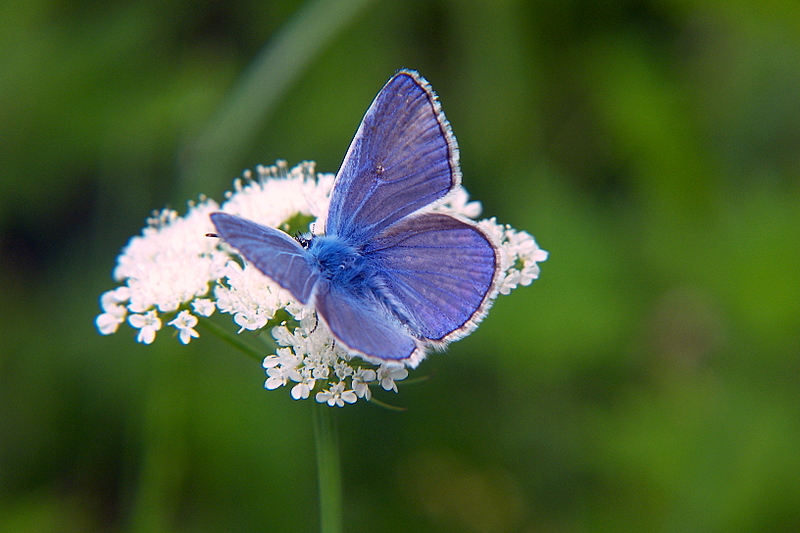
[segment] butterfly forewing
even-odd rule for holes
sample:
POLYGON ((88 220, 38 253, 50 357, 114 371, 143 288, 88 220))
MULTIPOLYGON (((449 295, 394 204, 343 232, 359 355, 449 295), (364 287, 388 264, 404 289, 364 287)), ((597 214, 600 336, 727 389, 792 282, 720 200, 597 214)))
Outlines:
POLYGON ((319 272, 312 267, 310 255, 299 243, 282 231, 235 216, 224 213, 215 213, 210 215, 219 235, 223 240, 236 249, 261 272, 289 291, 303 304, 308 303, 319 277, 319 272))
POLYGON ((493 245, 481 231, 471 224, 444 214, 428 213, 406 219, 396 224, 372 240, 365 249, 365 255, 375 261, 383 275, 388 299, 393 302, 396 311, 415 336, 437 341, 444 339, 453 332, 469 326, 481 312, 493 288, 498 268, 498 259, 493 245))
POLYGON ((429 85, 413 71, 401 71, 386 84, 368 110, 353 140, 337 176, 332 194, 326 228, 328 235, 336 235, 352 242, 364 242, 402 218, 443 197, 460 182, 457 147, 449 126, 429 85))

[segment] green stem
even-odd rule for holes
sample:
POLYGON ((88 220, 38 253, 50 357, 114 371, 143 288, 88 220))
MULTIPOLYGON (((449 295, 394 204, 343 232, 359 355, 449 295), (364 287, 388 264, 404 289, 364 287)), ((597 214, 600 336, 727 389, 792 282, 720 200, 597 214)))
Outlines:
POLYGON ((243 74, 200 136, 184 148, 181 159, 181 198, 194 197, 198 191, 215 191, 221 179, 238 172, 245 154, 251 149, 259 131, 274 111, 284 94, 295 84, 302 74, 336 37, 342 34, 359 14, 374 0, 312 0, 304 3, 269 41, 243 74))
POLYGON ((195 365, 187 350, 165 350, 158 346, 151 359, 154 367, 150 373, 150 382, 145 392, 144 412, 142 422, 142 450, 137 483, 137 490, 134 496, 130 521, 126 530, 136 533, 156 531, 168 531, 172 529, 173 511, 179 504, 186 480, 188 459, 187 446, 187 420, 190 409, 189 399, 195 365))
POLYGON ((210 319, 203 317, 199 317, 199 323, 200 327, 217 336, 227 344, 242 352, 246 355, 254 359, 260 363, 264 358, 264 354, 263 350, 259 350, 254 348, 241 340, 236 335, 221 327, 210 319))
POLYGON ((314 427, 318 472, 321 533, 342 533, 342 509, 341 468, 339 451, 338 432, 336 425, 334 409, 323 403, 314 406, 314 427))

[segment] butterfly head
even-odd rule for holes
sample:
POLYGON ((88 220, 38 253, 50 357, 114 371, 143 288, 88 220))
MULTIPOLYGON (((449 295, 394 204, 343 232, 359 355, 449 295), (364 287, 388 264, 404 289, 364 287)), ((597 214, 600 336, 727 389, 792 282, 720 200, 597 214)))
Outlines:
POLYGON ((295 240, 305 249, 309 248, 314 237, 313 233, 301 233, 299 232, 295 234, 295 240))

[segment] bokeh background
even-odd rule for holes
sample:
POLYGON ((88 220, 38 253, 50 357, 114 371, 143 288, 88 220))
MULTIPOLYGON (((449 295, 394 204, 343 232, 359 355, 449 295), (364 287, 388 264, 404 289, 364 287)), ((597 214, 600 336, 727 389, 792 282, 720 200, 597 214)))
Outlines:
POLYGON ((536 283, 499 299, 478 332, 423 363, 414 375, 430 378, 379 398, 408 409, 401 414, 361 402, 336 412, 342 436, 346 530, 360 532, 791 531, 800 529, 800 10, 796 0, 694 0, 390 1, 386 0, 89 2, 72 0, 27 0, 0 4, 0 530, 18 532, 122 531, 316 531, 318 526, 311 402, 294 402, 286 389, 265 391, 261 366, 206 334, 185 348, 163 331, 152 346, 137 345, 131 327, 104 338, 93 327, 100 293, 117 285, 110 278, 117 254, 153 209, 171 206, 184 213, 186 201, 202 193, 220 199, 234 177, 255 164, 314 159, 322 171, 336 171, 363 113, 384 82, 400 67, 416 68, 434 85, 460 144, 465 185, 487 214, 533 234, 551 256, 536 283))

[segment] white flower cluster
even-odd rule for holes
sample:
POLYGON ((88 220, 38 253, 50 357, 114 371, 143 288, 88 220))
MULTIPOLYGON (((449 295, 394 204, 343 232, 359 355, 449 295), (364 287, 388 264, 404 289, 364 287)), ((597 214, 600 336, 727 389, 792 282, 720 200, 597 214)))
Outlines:
MULTIPOLYGON (((139 329, 137 340, 149 345, 163 324, 157 313, 172 313, 191 303, 195 313, 208 317, 214 310, 213 302, 203 297, 209 292, 209 282, 221 278, 230 256, 222 250, 216 240, 204 236, 214 229, 209 218, 210 213, 218 211, 220 207, 211 200, 203 200, 197 204, 190 204, 189 211, 185 217, 181 217, 173 210, 164 210, 151 218, 140 236, 133 237, 117 260, 113 276, 118 281, 125 281, 125 285, 103 294, 101 300, 102 314, 97 317, 96 324, 102 334, 113 334, 126 319, 132 327, 139 329)), ((170 324, 178 330, 180 339, 184 344, 197 335, 193 328, 198 318, 184 309, 170 324)))
MULTIPOLYGON (((140 235, 132 238, 119 256, 113 274, 116 281, 125 284, 102 295, 100 301, 102 312, 96 319, 97 329, 104 335, 115 333, 124 321, 137 330, 137 341, 150 345, 162 327, 163 316, 182 344, 187 344, 199 335, 195 328, 201 317, 210 317, 215 310, 232 315, 241 332, 273 326, 272 333, 279 347, 274 355, 267 356, 262 363, 267 373, 266 388, 273 389, 293 383, 290 395, 295 399, 307 399, 318 386, 315 400, 335 407, 371 397, 370 385, 380 385, 383 389, 397 391, 396 383, 409 375, 403 364, 372 365, 352 356, 336 342, 323 322, 319 321, 313 311, 298 304, 289 293, 247 263, 219 239, 208 236, 216 231, 208 215, 217 211, 232 213, 265 225, 288 230, 322 233, 334 178, 333 174, 316 174, 313 163, 307 161, 291 169, 280 160, 275 166, 256 168, 256 175, 247 171, 242 179, 237 179, 222 205, 205 198, 190 204, 187 214, 181 217, 174 210, 163 210, 152 217, 140 235), (296 324, 291 331, 287 323, 274 321, 277 311, 286 311, 296 324), (305 227, 290 227, 299 223, 305 227)), ((500 294, 507 294, 519 285, 528 285, 539 276, 538 262, 547 259, 547 252, 540 250, 531 236, 490 219, 477 223, 501 247, 506 274, 498 288, 500 294)), ((480 202, 470 202, 466 190, 458 189, 437 209, 475 219, 481 212, 480 202)))
POLYGON ((316 382, 321 380, 331 385, 328 389, 317 392, 315 397, 318 402, 340 407, 347 403, 355 403, 358 398, 371 399, 370 384, 378 382, 386 390, 398 391, 395 382, 407 378, 408 372, 402 364, 382 364, 376 369, 351 356, 346 350, 336 344, 328 329, 306 310, 301 310, 296 316, 300 325, 291 331, 284 323, 272 329, 272 333, 280 347, 276 353, 265 358, 263 364, 268 376, 264 387, 271 390, 292 382, 291 396, 295 399, 306 399, 315 388, 316 382))
POLYGON ((500 226, 494 217, 478 222, 478 226, 493 238, 500 246, 505 276, 501 281, 498 289, 500 294, 507 295, 520 285, 527 286, 539 277, 540 269, 538 262, 546 261, 549 252, 540 249, 532 236, 524 231, 517 231, 507 224, 500 226))

